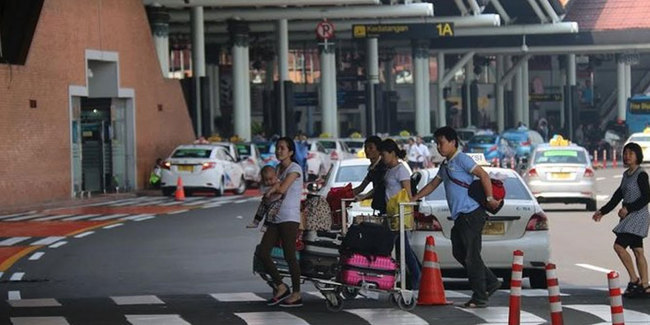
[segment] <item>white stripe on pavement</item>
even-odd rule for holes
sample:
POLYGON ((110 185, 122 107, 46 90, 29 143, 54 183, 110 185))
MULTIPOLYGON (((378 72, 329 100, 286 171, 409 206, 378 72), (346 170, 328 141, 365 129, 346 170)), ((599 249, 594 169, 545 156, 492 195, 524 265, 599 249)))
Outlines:
POLYGON ((574 265, 588 269, 604 273, 610 273, 612 270, 588 264, 579 263, 574 265))
POLYGON ((65 238, 66 237, 60 236, 50 236, 37 241, 30 244, 30 246, 47 245, 53 244, 54 243, 65 238))
POLYGON ((74 236, 74 238, 81 238, 85 237, 94 233, 94 231, 88 231, 81 233, 74 236))
POLYGON ((48 221, 53 220, 60 219, 68 217, 74 216, 74 214, 62 214, 60 215, 54 215, 46 217, 34 219, 29 221, 33 222, 48 221))
POLYGON ((17 273, 13 273, 9 280, 12 281, 21 281, 25 274, 24 272, 15 272, 17 273))
MULTIPOLYGON (((498 307, 476 308, 473 309, 457 307, 457 309, 461 310, 468 313, 472 314, 482 319, 487 323, 503 323, 508 324, 509 312, 509 307, 498 307)), ((521 310, 520 315, 520 322, 528 325, 532 325, 547 324, 546 320, 535 315, 521 310)))
POLYGON ((37 212, 35 211, 28 211, 30 212, 13 213, 15 214, 4 215, 0 216, 0 220, 15 217, 29 214, 33 214, 37 212))
POLYGON ((47 316, 45 317, 11 317, 10 319, 12 324, 17 325, 69 325, 69 324, 64 317, 54 316, 47 316))
MULTIPOLYGON (((565 305, 564 307, 588 313, 597 317, 605 321, 611 321, 611 308, 609 305, 601 304, 595 305, 565 305)), ((624 318, 626 323, 635 323, 650 324, 650 315, 632 310, 624 309, 624 318)))
POLYGON ((601 181, 607 179, 604 177, 598 177, 597 176, 596 181, 601 181))
POLYGON ((121 214, 113 214, 95 218, 89 220, 92 221, 103 221, 118 218, 123 217, 129 215, 128 214, 121 214))
POLYGON ((38 260, 46 253, 42 252, 37 252, 33 254, 27 259, 30 260, 38 260))
POLYGON ((235 313, 233 314, 245 321, 247 325, 266 325, 271 324, 294 325, 309 325, 309 323, 302 319, 296 316, 286 312, 245 312, 243 313, 235 313))
POLYGON ((202 199, 204 200, 200 200, 191 202, 187 202, 182 205, 186 206, 191 206, 198 205, 212 201, 208 199, 202 199))
POLYGON ((18 292, 17 290, 15 291, 9 291, 8 294, 8 300, 19 300, 21 299, 21 295, 19 290, 18 292))
POLYGON ((397 324, 428 325, 428 322, 416 315, 408 312, 392 308, 384 308, 380 309, 347 309, 343 311, 354 314, 365 320, 369 323, 375 325, 392 325, 397 324))
POLYGON ((229 293, 215 294, 211 294, 212 297, 218 301, 223 302, 237 302, 260 301, 265 301, 267 300, 253 293, 249 292, 241 292, 239 293, 229 293))
POLYGON ((152 219, 156 217, 152 215, 151 215, 147 216, 143 216, 139 218, 134 219, 133 221, 137 221, 136 222, 152 219))
POLYGON ((201 208, 210 208, 219 207, 223 205, 225 203, 221 202, 216 202, 214 203, 209 203, 201 206, 201 208))
POLYGON ((469 298, 470 296, 468 295, 457 291, 445 290, 445 294, 446 298, 469 298))
POLYGON ((87 215, 82 215, 66 218, 62 220, 64 221, 73 221, 80 220, 93 217, 100 216, 100 214, 85 214, 87 215))
POLYGON ((189 209, 184 209, 180 210, 167 213, 169 215, 178 214, 183 213, 189 211, 189 209))
POLYGON ((13 237, 0 241, 0 246, 10 246, 15 244, 29 239, 31 237, 13 237))
POLYGON ((21 221, 29 219, 37 218, 45 216, 46 215, 39 213, 35 213, 37 214, 31 214, 23 216, 11 218, 3 221, 21 221))
POLYGON ((191 324, 182 319, 181 315, 169 314, 148 314, 146 315, 125 315, 128 322, 134 325, 191 325, 191 324))
POLYGON ((44 298, 42 299, 31 299, 13 300, 9 300, 8 303, 13 307, 49 307, 62 306, 56 299, 48 298, 44 298))
POLYGON ((157 297, 152 295, 141 295, 139 296, 115 296, 109 297, 118 305, 135 305, 164 304, 164 302, 157 297))
POLYGON ((103 227, 103 229, 111 229, 117 227, 125 225, 122 223, 115 223, 117 224, 113 224, 103 227))
POLYGON ((137 215, 133 215, 119 219, 122 221, 132 220, 147 216, 151 216, 151 214, 139 214, 137 215))
POLYGON ((57 248, 62 246, 68 243, 66 242, 68 241, 60 241, 56 243, 48 246, 50 248, 57 248))
POLYGON ((615 175, 612 177, 617 178, 622 178, 622 175, 615 175))

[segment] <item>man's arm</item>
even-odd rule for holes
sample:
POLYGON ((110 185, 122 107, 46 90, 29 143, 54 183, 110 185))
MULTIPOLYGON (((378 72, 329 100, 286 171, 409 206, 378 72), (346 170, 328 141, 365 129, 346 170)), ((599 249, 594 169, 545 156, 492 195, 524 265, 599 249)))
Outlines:
POLYGON ((370 182, 370 181, 367 176, 358 187, 353 188, 353 193, 355 196, 359 194, 364 191, 367 186, 370 182))
POLYGON ((496 201, 493 197, 492 188, 492 184, 490 178, 488 174, 482 167, 477 165, 472 171, 472 174, 479 178, 483 187, 487 202, 492 208, 497 208, 502 201, 496 201))
POLYGON ((422 188, 419 192, 412 196, 411 202, 412 201, 416 201, 428 195, 432 192, 438 187, 442 180, 439 176, 436 176, 435 178, 422 188))

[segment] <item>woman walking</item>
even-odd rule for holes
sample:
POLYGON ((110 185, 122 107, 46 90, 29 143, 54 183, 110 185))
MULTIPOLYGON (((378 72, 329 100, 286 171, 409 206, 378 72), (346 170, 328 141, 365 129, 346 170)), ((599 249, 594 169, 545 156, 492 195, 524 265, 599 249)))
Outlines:
POLYGON ((282 137, 276 141, 276 157, 280 162, 277 168, 278 182, 265 193, 265 197, 270 197, 275 194, 283 194, 284 198, 275 218, 269 222, 260 244, 260 256, 265 268, 272 278, 276 286, 275 295, 266 302, 270 306, 279 305, 283 307, 299 307, 303 305, 300 293, 300 268, 296 256, 296 238, 300 223, 300 203, 303 184, 302 169, 295 159, 296 146, 293 140, 287 137, 282 137), (278 239, 281 239, 284 257, 288 264, 292 283, 292 293, 287 285, 283 283, 280 275, 271 258, 271 250, 278 239))
POLYGON ((630 279, 624 297, 650 296, 650 287, 648 283, 648 268, 643 248, 643 238, 647 237, 650 224, 650 214, 647 206, 650 201, 650 185, 648 179, 648 174, 639 166, 643 161, 643 151, 637 143, 629 143, 624 147, 623 156, 623 163, 628 166, 623 175, 621 184, 608 203, 599 210, 595 212, 592 218, 597 222, 606 214, 612 211, 622 199, 622 208, 617 212, 621 222, 612 230, 616 235, 614 249, 627 271, 630 279), (634 254, 638 271, 637 275, 633 261, 626 247, 630 247, 634 254))

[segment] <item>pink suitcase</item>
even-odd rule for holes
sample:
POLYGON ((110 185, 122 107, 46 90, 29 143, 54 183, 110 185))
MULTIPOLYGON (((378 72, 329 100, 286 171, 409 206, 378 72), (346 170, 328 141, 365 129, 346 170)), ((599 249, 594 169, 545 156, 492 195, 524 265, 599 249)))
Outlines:
POLYGON ((369 284, 374 284, 378 289, 387 290, 394 288, 396 271, 398 267, 397 263, 392 258, 381 256, 373 256, 367 257, 360 254, 351 254, 353 255, 342 256, 341 261, 342 269, 340 275, 340 281, 345 284, 357 286, 362 286, 364 283, 369 284))

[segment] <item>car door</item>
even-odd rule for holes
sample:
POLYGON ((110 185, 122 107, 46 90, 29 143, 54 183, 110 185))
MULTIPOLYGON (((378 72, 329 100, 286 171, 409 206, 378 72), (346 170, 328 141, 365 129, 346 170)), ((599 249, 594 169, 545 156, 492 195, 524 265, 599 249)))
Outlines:
POLYGON ((231 189, 239 187, 242 176, 242 169, 231 155, 227 152, 225 152, 225 159, 226 171, 224 177, 226 181, 226 188, 231 189))

